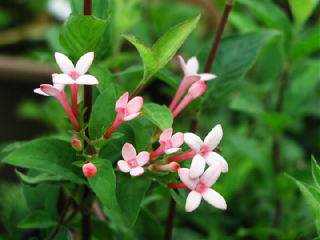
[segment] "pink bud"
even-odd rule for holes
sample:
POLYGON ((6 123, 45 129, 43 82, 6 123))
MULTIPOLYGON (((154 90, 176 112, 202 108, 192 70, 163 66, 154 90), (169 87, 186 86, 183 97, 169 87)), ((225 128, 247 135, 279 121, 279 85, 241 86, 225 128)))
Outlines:
POLYGON ((193 84, 192 85, 189 89, 188 91, 188 95, 192 97, 194 99, 195 99, 203 95, 207 87, 206 83, 203 81, 198 81, 193 84))
POLYGON ((97 170, 96 166, 92 163, 90 162, 85 164, 84 164, 82 168, 83 172, 84 175, 89 178, 92 177, 96 174, 97 170))
POLYGON ((81 150, 82 152, 82 144, 80 140, 78 139, 73 139, 72 142, 72 146, 75 150, 80 152, 81 150))
POLYGON ((173 162, 169 163, 171 164, 161 165, 156 165, 152 166, 152 170, 160 170, 164 171, 177 172, 177 171, 180 167, 179 163, 173 162))

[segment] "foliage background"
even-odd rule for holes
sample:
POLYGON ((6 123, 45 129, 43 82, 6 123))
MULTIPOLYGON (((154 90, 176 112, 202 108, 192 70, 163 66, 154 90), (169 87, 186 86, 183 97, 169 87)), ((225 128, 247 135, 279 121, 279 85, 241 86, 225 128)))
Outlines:
MULTIPOLYGON (((312 154, 319 160, 320 129, 319 58, 320 38, 319 13, 320 7, 317 0, 309 0, 300 6, 298 1, 238 0, 230 16, 228 26, 212 71, 220 77, 208 84, 208 94, 202 99, 204 106, 200 115, 198 134, 204 136, 217 124, 221 124, 225 135, 221 144, 223 155, 229 164, 229 173, 222 175, 214 188, 224 196, 228 204, 228 211, 217 211, 204 202, 195 212, 185 213, 184 206, 186 192, 181 191, 181 202, 178 206, 174 235, 174 239, 268 239, 271 235, 276 239, 311 239, 317 237, 315 225, 309 210, 296 185, 284 173, 313 186, 310 158, 312 154)), ((0 57, 13 56, 13 67, 7 59, 1 62, 1 122, 1 160, 8 152, 7 144, 11 141, 23 141, 46 135, 65 134, 67 127, 62 117, 63 111, 54 99, 44 99, 33 95, 32 90, 40 83, 50 83, 50 71, 55 69, 53 51, 67 53, 59 44, 59 33, 62 21, 48 10, 48 1, 2 1, 0 12, 0 57), (37 66, 31 72, 22 66, 37 66)), ((101 65, 109 69, 124 88, 132 92, 142 77, 142 63, 134 47, 119 34, 131 33, 138 36, 149 46, 172 27, 201 13, 201 19, 197 27, 181 47, 178 53, 186 58, 197 55, 203 69, 224 5, 224 1, 165 1, 119 0, 112 2, 109 13, 105 17, 112 13, 111 29, 112 33, 99 57, 102 61, 101 65)), ((0 235, 0 239, 36 239, 37 230, 16 228, 29 211, 36 210, 50 211, 54 205, 59 207, 59 186, 42 184, 35 188, 18 183, 14 170, 3 164, 0 169, 0 235), (56 200, 44 203, 39 200, 48 193, 56 200), (38 201, 30 201, 30 195, 38 196, 38 201)), ((104 211, 111 220, 104 232, 99 232, 100 222, 94 224, 95 239, 103 239, 106 234, 118 239, 160 239, 166 219, 170 193, 155 187, 144 201, 141 213, 132 230, 121 217, 114 212, 104 211)), ((144 98, 162 104, 169 104, 174 93, 172 79, 182 79, 182 73, 176 57, 166 65, 173 77, 169 80, 156 74, 143 92, 144 98)), ((183 123, 174 130, 186 132, 189 128, 190 117, 194 117, 192 110, 197 108, 198 101, 179 116, 176 122, 183 123)), ((77 1, 73 1, 73 11, 81 13, 77 1)), ((93 14, 104 14, 98 7, 93 9, 93 14)))

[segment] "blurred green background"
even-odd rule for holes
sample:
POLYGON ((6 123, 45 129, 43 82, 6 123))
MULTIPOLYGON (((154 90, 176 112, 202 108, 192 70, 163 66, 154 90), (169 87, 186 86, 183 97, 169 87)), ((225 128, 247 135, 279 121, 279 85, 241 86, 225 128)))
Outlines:
MULTIPOLYGON (((198 133, 202 138, 217 124, 221 124, 225 134, 220 145, 223 149, 222 154, 229 164, 229 172, 222 175, 214 187, 228 202, 228 211, 220 211, 203 202, 195 212, 189 213, 184 212, 184 199, 178 207, 173 239, 312 239, 316 237, 316 228, 308 207, 295 184, 284 173, 288 174, 305 183, 313 185, 311 170, 311 155, 320 160, 320 22, 320 6, 317 0, 302 1, 238 0, 231 13, 222 44, 223 48, 218 53, 213 70, 219 77, 208 84, 210 90, 203 100, 204 104, 200 116, 198 133), (243 53, 252 51, 254 44, 258 44, 251 32, 256 32, 262 36, 272 33, 270 38, 259 45, 257 57, 253 52, 251 68, 243 73, 236 68, 247 61, 243 53), (220 76, 225 82, 219 81, 220 67, 229 69, 228 76, 220 76)), ((66 134, 67 127, 62 117, 64 113, 55 99, 36 96, 32 90, 42 83, 51 83, 51 74, 57 71, 53 53, 57 51, 68 54, 59 44, 59 32, 63 22, 72 11, 68 0, 11 0, 0 2, 0 134, 1 159, 10 150, 6 149, 8 142, 30 140, 42 135, 66 134)), ((201 18, 197 27, 178 51, 185 59, 197 55, 202 70, 223 11, 224 0, 178 0, 174 1, 146 0, 116 0, 111 2, 108 11, 93 7, 93 14, 112 14, 111 31, 105 50, 100 56, 100 65, 109 69, 118 83, 132 93, 142 77, 140 57, 135 48, 122 37, 119 33, 131 33, 138 36, 149 46, 172 27, 201 13, 201 18)), ((12 167, 0 165, 0 235, 11 233, 9 239, 31 239, 35 231, 17 229, 16 225, 21 221, 29 210, 23 195, 28 189, 20 185, 12 167)), ((139 224, 149 229, 160 227, 159 222, 165 225, 169 198, 169 193, 156 189, 144 204, 154 215, 155 223, 151 226, 144 222, 137 223, 133 231, 139 232, 139 224)), ((146 100, 168 105, 176 91, 164 79, 156 75, 142 93, 146 100)), ((198 101, 189 108, 183 111, 176 121, 175 131, 187 132, 198 101)), ((166 67, 175 79, 181 80, 183 76, 178 60, 175 56, 166 67)), ((73 12, 82 12, 76 7, 78 1, 72 1, 73 12)), ((115 224, 122 222, 110 213, 111 218, 115 224)), ((120 234, 117 239, 136 239, 120 234)), ((123 226, 125 232, 129 234, 131 230, 123 226)), ((187 192, 181 191, 181 195, 185 196, 187 192)))

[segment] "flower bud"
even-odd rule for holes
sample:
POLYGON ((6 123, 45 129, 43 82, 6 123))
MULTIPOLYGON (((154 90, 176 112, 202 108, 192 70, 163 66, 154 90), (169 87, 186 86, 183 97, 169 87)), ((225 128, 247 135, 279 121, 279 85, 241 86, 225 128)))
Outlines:
POLYGON ((92 177, 96 174, 97 170, 96 166, 92 163, 90 162, 85 164, 84 164, 82 168, 83 172, 84 175, 89 178, 92 177))
POLYGON ((78 139, 73 139, 72 142, 72 146, 75 150, 79 152, 82 151, 82 144, 80 140, 78 139))
POLYGON ((171 164, 161 165, 156 165, 152 166, 152 170, 160 170, 164 171, 177 172, 177 171, 180 167, 179 163, 173 162, 169 163, 171 164))
POLYGON ((191 85, 191 86, 188 91, 188 95, 194 99, 195 99, 203 95, 207 87, 206 83, 203 81, 198 81, 191 85))

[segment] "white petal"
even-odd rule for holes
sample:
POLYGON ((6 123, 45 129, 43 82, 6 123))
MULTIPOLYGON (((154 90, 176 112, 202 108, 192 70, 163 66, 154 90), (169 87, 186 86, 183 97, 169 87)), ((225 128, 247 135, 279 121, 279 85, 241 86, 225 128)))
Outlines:
POLYGON ((206 81, 211 80, 217 77, 216 75, 208 73, 203 73, 198 75, 202 78, 199 80, 203 81, 206 81))
POLYGON ((206 184, 207 187, 211 187, 217 180, 219 177, 221 173, 221 164, 218 162, 211 166, 204 172, 200 178, 201 181, 206 184))
POLYGON ((143 104, 143 98, 141 97, 135 97, 127 103, 127 110, 129 114, 137 113, 141 108, 143 104))
POLYGON ((205 160, 201 155, 197 154, 196 154, 192 161, 190 168, 190 172, 189 174, 190 178, 196 178, 200 176, 204 171, 206 163, 205 164, 205 160))
POLYGON ((58 52, 55 53, 55 58, 57 63, 59 67, 63 73, 68 74, 72 73, 74 70, 74 66, 69 58, 63 54, 58 52))
POLYGON ((127 172, 126 173, 130 171, 131 169, 126 161, 122 160, 119 160, 117 164, 118 168, 123 172, 127 172))
POLYGON ((225 210, 227 209, 227 205, 224 198, 217 192, 210 188, 208 188, 202 195, 203 198, 210 204, 215 207, 220 209, 225 210))
POLYGON ((33 90, 34 92, 35 93, 46 96, 51 96, 43 92, 40 88, 37 88, 33 90))
POLYGON ((129 115, 123 118, 125 119, 122 120, 127 121, 128 121, 140 116, 142 113, 143 112, 139 112, 137 113, 136 113, 129 115))
POLYGON ((200 204, 202 198, 201 194, 195 191, 191 191, 188 196, 187 198, 186 205, 186 210, 187 212, 191 212, 197 208, 200 204))
POLYGON ((171 137, 171 139, 172 147, 176 148, 181 146, 183 144, 184 140, 184 134, 180 132, 179 132, 175 134, 171 137))
POLYGON ((80 75, 84 75, 88 70, 90 68, 94 58, 94 52, 88 52, 79 59, 77 63, 75 68, 78 74, 79 73, 80 75))
POLYGON ((61 84, 53 84, 53 85, 57 90, 62 91, 65 87, 67 85, 61 84))
POLYGON ((137 155, 136 160, 138 162, 139 166, 143 166, 148 163, 150 156, 150 154, 148 152, 144 151, 142 152, 141 152, 137 155))
POLYGON ((201 151, 200 150, 203 145, 203 143, 201 139, 196 135, 192 133, 185 133, 184 136, 184 141, 193 151, 197 153, 201 151))
POLYGON ((215 152, 209 152, 211 153, 207 153, 207 156, 206 154, 205 159, 208 165, 210 166, 217 162, 219 162, 221 165, 221 171, 224 173, 228 172, 228 164, 224 158, 222 156, 215 152))
POLYGON ((183 58, 179 55, 178 57, 180 62, 180 65, 185 75, 187 75, 186 66, 186 64, 183 58))
POLYGON ((56 96, 60 94, 62 92, 60 91, 53 86, 48 84, 41 84, 40 86, 40 90, 49 96, 56 96))
POLYGON ((130 174, 133 176, 139 176, 143 174, 144 170, 142 167, 137 167, 135 168, 134 168, 130 170, 130 174))
POLYGON ((53 83, 58 84, 62 84, 66 85, 71 84, 75 84, 75 82, 69 75, 65 74, 59 74, 53 77, 53 83))
POLYGON ((122 155, 124 159, 124 160, 128 161, 129 160, 135 159, 136 157, 136 151, 132 144, 126 143, 125 143, 122 149, 122 155))
POLYGON ((116 108, 126 108, 126 106, 128 102, 129 93, 127 92, 126 92, 117 100, 116 104, 116 108))
POLYGON ((186 65, 187 70, 188 74, 188 76, 197 74, 199 67, 199 65, 198 61, 196 57, 193 57, 189 59, 186 65))
POLYGON ((167 129, 161 134, 159 139, 162 141, 166 141, 170 139, 172 135, 172 130, 173 132, 172 128, 169 128, 167 129))
POLYGON ((95 85, 100 83, 98 81, 94 76, 90 75, 83 75, 79 77, 75 80, 76 85, 77 84, 82 85, 95 85))
POLYGON ((190 175, 190 170, 186 168, 179 168, 178 170, 178 174, 181 180, 188 188, 192 190, 195 189, 195 188, 199 181, 199 178, 193 179, 191 179, 189 175, 190 175))
POLYGON ((204 141, 204 145, 208 146, 210 149, 211 150, 215 149, 217 147, 221 140, 223 135, 223 133, 221 125, 219 125, 221 124, 217 125, 211 130, 207 136, 204 141))
POLYGON ((167 155, 178 152, 182 150, 181 148, 171 148, 166 150, 165 151, 165 152, 167 155))

